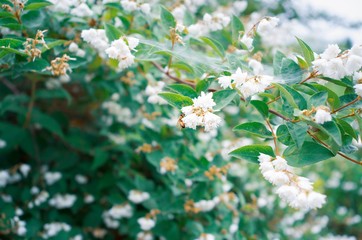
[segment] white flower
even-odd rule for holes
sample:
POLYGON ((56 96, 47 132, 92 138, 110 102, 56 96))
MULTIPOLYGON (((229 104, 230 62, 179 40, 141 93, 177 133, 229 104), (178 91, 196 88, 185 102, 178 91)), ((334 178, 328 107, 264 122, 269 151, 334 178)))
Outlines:
POLYGON ((182 119, 186 127, 194 129, 198 126, 204 126, 206 131, 211 131, 215 129, 220 125, 222 121, 220 117, 212 113, 213 111, 212 106, 213 108, 216 104, 212 98, 212 92, 206 94, 202 91, 199 97, 193 99, 193 105, 184 107, 180 110, 186 115, 182 119))
POLYGON ((215 240, 215 236, 211 234, 208 234, 204 233, 202 234, 201 234, 199 238, 195 239, 196 240, 215 240))
POLYGON ((151 9, 151 8, 150 4, 146 3, 140 5, 140 10, 145 14, 149 14, 151 9))
POLYGON ((9 180, 10 176, 8 172, 9 171, 3 170, 1 171, 0 172, 0 187, 5 187, 7 184, 9 180))
POLYGON ((162 90, 165 85, 165 83, 161 81, 159 81, 155 84, 157 85, 147 85, 146 90, 145 88, 145 93, 148 97, 147 101, 150 103, 155 104, 161 104, 159 105, 167 104, 167 100, 166 102, 162 97, 161 98, 158 94, 162 92, 162 90))
POLYGON ((51 222, 53 223, 48 223, 44 225, 44 231, 42 235, 43 238, 47 239, 51 237, 55 236, 61 231, 65 231, 67 232, 71 230, 71 226, 65 223, 59 222, 51 222))
POLYGON ((185 179, 184 181, 186 186, 189 187, 191 187, 193 183, 193 181, 189 179, 185 179))
POLYGON ((134 11, 138 9, 137 3, 135 1, 125 0, 121 0, 121 2, 120 2, 122 7, 124 10, 129 12, 134 11))
POLYGON ((132 190, 129 192, 128 199, 132 202, 138 204, 143 202, 144 201, 148 200, 150 197, 149 193, 145 192, 143 192, 136 190, 132 190))
POLYGON ((266 17, 259 22, 257 30, 260 34, 266 34, 268 33, 278 25, 279 21, 279 19, 275 17, 266 17))
POLYGON ((109 47, 108 38, 106 37, 105 30, 103 29, 94 29, 92 28, 88 30, 83 30, 81 34, 81 37, 93 47, 97 50, 101 57, 105 58, 105 50, 109 47))
POLYGON ((229 76, 222 76, 218 78, 218 81, 221 87, 225 89, 229 87, 231 87, 232 78, 229 76))
POLYGON ((87 177, 83 175, 79 174, 78 173, 75 177, 76 182, 80 184, 86 184, 88 181, 87 177))
POLYGON ((332 117, 329 111, 327 111, 323 109, 319 109, 316 111, 315 118, 315 122, 319 124, 322 124, 329 121, 332 121, 332 117))
POLYGON ((149 232, 139 232, 137 235, 137 240, 152 240, 154 239, 152 234, 149 232))
POLYGON ((250 37, 245 34, 240 40, 240 42, 246 46, 249 51, 251 51, 253 48, 253 38, 250 37))
POLYGON ((49 196, 48 192, 44 191, 41 191, 38 196, 34 199, 34 202, 35 206, 38 206, 45 202, 48 198, 49 196))
POLYGON ((207 112, 204 116, 204 121, 205 131, 207 132, 215 129, 220 125, 222 121, 220 117, 210 112, 207 112))
POLYGON ((275 160, 272 161, 273 167, 274 165, 275 170, 280 171, 287 170, 288 166, 287 161, 283 158, 279 156, 277 156, 275 160))
POLYGON ((338 55, 341 51, 338 45, 336 44, 329 44, 326 50, 319 56, 323 59, 330 60, 337 57, 338 55))
POLYGON ((56 182, 61 179, 62 175, 60 172, 46 172, 44 175, 44 180, 45 180, 47 185, 52 185, 56 182))
POLYGON ((105 51, 109 58, 115 59, 119 61, 118 67, 120 71, 121 70, 122 70, 129 67, 130 66, 134 63, 134 57, 131 52, 138 44, 138 39, 131 37, 127 37, 126 39, 128 43, 128 46, 126 42, 123 38, 116 40, 112 42, 110 47, 105 50, 105 51))
POLYGON ((80 3, 77 7, 72 9, 70 13, 73 15, 77 16, 78 17, 89 17, 93 15, 93 11, 90 9, 86 3, 80 3))
POLYGON ((153 219, 142 217, 143 218, 139 218, 137 221, 139 224, 141 229, 145 231, 148 231, 154 227, 156 223, 155 222, 153 219))
POLYGON ((117 205, 112 207, 108 212, 111 217, 115 219, 128 218, 132 217, 133 213, 131 205, 127 203, 128 204, 121 205, 117 205))
POLYGON ((362 96, 362 84, 358 84, 354 85, 355 92, 358 96, 362 96))
POLYGON ((362 80, 362 71, 358 71, 360 72, 355 72, 353 76, 353 80, 357 82, 360 80, 362 80))
POLYGON ((292 168, 288 165, 286 160, 279 156, 278 155, 274 161, 270 156, 264 154, 260 154, 259 157, 260 169, 264 178, 273 184, 277 186, 276 192, 280 198, 284 201, 290 206, 294 208, 308 210, 317 208, 321 208, 325 201, 326 196, 322 194, 314 192, 312 184, 309 179, 299 176, 294 173, 292 168))
POLYGON ((195 203, 194 206, 200 210, 200 211, 205 212, 211 211, 215 206, 216 204, 214 200, 202 200, 200 201, 195 203))
POLYGON ((75 202, 77 198, 76 195, 70 194, 66 194, 62 195, 60 194, 56 194, 54 197, 49 200, 49 205, 53 206, 56 208, 61 209, 68 208, 72 207, 75 202))
POLYGON ((21 173, 22 173, 24 177, 27 177, 29 172, 30 172, 31 168, 30 165, 26 164, 22 164, 19 169, 21 173))
POLYGON ((257 74, 261 74, 264 69, 263 65, 261 64, 262 63, 254 59, 251 59, 248 64, 250 68, 251 67, 253 70, 254 74, 259 75, 257 74))
POLYGON ((93 200, 95 200, 93 196, 89 194, 87 194, 84 198, 84 202, 87 203, 91 203, 95 201, 93 200))
POLYGON ((0 149, 3 148, 5 148, 7 144, 6 143, 3 139, 0 139, 0 149))
POLYGON ((235 73, 232 74, 231 77, 234 81, 236 85, 236 87, 239 87, 246 82, 248 74, 248 73, 243 71, 239 68, 238 68, 235 73))

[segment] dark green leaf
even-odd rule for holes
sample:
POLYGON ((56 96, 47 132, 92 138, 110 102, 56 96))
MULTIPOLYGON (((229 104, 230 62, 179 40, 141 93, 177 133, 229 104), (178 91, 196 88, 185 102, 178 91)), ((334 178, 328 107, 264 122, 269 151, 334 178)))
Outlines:
POLYGON ((259 100, 251 100, 250 103, 252 105, 261 113, 264 118, 268 118, 269 113, 269 109, 268 105, 264 102, 259 100))
POLYGON ((234 98, 237 94, 237 93, 235 90, 231 89, 224 89, 226 90, 221 90, 216 92, 213 94, 213 98, 216 104, 214 108, 216 111, 220 110, 229 104, 234 98))
POLYGON ((198 95, 196 91, 191 87, 187 85, 183 84, 171 84, 166 87, 174 91, 183 95, 191 98, 195 98, 199 96, 198 95))
POLYGON ((233 128, 233 131, 245 131, 260 137, 267 138, 268 138, 272 137, 272 133, 267 129, 265 125, 259 122, 246 122, 248 123, 243 123, 238 125, 233 128))
POLYGON ((175 93, 167 92, 162 93, 158 94, 164 99, 171 105, 179 109, 180 109, 185 106, 189 106, 193 104, 193 102, 191 98, 175 93))
POLYGON ((273 149, 269 146, 261 145, 248 145, 250 146, 245 146, 232 151, 228 154, 231 156, 249 161, 254 163, 258 163, 258 158, 261 153, 269 155, 275 157, 273 149))

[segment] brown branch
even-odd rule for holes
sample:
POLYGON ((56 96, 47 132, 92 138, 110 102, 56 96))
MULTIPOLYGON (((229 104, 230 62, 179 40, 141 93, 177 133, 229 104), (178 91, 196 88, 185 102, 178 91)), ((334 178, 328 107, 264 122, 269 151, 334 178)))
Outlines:
POLYGON ((268 119, 266 119, 266 122, 268 126, 269 127, 272 134, 275 148, 275 151, 276 155, 279 155, 279 150, 277 144, 277 136, 276 136, 274 131, 268 119))
POLYGON ((331 114, 333 114, 353 104, 359 101, 360 99, 361 101, 361 97, 359 95, 357 98, 350 102, 342 106, 331 112, 331 114))
POLYGON ((192 87, 194 87, 197 85, 194 83, 192 83, 181 79, 172 75, 168 72, 165 72, 163 68, 158 64, 154 62, 151 62, 156 68, 169 78, 177 82, 182 83, 188 85, 192 87))
MULTIPOLYGON (((350 161, 359 165, 362 165, 362 162, 351 158, 339 151, 336 153, 341 156, 350 161)), ((311 137, 324 146, 329 149, 331 149, 331 147, 322 141, 314 135, 309 131, 307 131, 307 132, 311 137)))
POLYGON ((30 101, 28 106, 28 110, 26 116, 24 124, 24 128, 27 128, 29 125, 31 118, 32 111, 34 106, 35 98, 36 86, 37 80, 32 80, 31 91, 31 96, 30 101))
POLYGON ((317 76, 317 72, 315 71, 314 71, 310 73, 308 77, 301 81, 299 84, 302 84, 311 79, 317 76))
POLYGON ((8 88, 16 95, 20 94, 20 91, 18 90, 16 86, 6 79, 5 78, 1 78, 1 80, 0 81, 8 88))

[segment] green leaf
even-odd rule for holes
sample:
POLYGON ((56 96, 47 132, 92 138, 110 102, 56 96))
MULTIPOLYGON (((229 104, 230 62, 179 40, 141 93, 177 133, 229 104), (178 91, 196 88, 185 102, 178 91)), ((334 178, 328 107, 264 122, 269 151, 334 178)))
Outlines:
POLYGON ((222 45, 217 41, 209 37, 207 37, 203 36, 205 37, 200 37, 201 40, 208 45, 222 58, 224 58, 225 55, 225 51, 222 45))
POLYGON ((34 1, 28 0, 30 1, 27 1, 25 6, 24 9, 25 10, 35 10, 46 7, 47 6, 49 6, 53 4, 47 1, 34 1))
POLYGON ((269 114, 269 109, 268 105, 264 102, 259 100, 251 100, 250 103, 252 105, 259 111, 264 118, 268 118, 269 114))
POLYGON ((244 31, 244 27, 243 24, 237 16, 233 15, 232 18, 231 22, 232 38, 232 43, 234 46, 237 42, 238 43, 240 33, 244 31))
POLYGON ((304 142, 303 147, 299 148, 294 145, 290 146, 286 148, 283 154, 283 155, 290 165, 296 167, 302 167, 308 165, 331 158, 331 157, 336 156, 330 150, 324 147, 317 143, 307 141, 309 142, 304 142))
POLYGON ((191 87, 187 85, 183 84, 170 84, 172 85, 168 85, 167 88, 183 95, 191 98, 195 98, 199 96, 198 95, 196 91, 191 87))
POLYGON ((350 124, 345 121, 341 119, 337 119, 337 123, 342 127, 343 131, 352 137, 357 140, 358 138, 358 137, 355 130, 353 128, 350 124))
POLYGON ((109 155, 108 153, 100 149, 96 149, 95 151, 94 158, 91 168, 93 170, 95 170, 99 168, 100 167, 105 164, 108 159, 109 155))
POLYGON ((36 91, 36 99, 52 99, 63 98, 65 99, 70 103, 72 99, 71 95, 65 90, 61 88, 57 89, 53 89, 51 90, 45 89, 40 89, 36 91))
POLYGON ((272 133, 267 129, 265 125, 259 122, 246 122, 248 123, 243 123, 238 125, 233 128, 233 131, 245 131, 260 137, 267 138, 268 138, 272 137, 272 133))
POLYGON ((60 137, 64 137, 63 132, 59 124, 55 119, 50 116, 35 109, 34 108, 31 117, 31 122, 34 123, 41 125, 44 128, 60 137))
POLYGON ((196 87, 195 87, 197 92, 199 93, 203 91, 205 92, 210 85, 211 83, 211 81, 205 80, 201 80, 197 82, 196 87))
POLYGON ((243 159, 249 161, 253 163, 258 163, 258 158, 261 153, 269 155, 275 157, 273 149, 269 146, 261 145, 250 145, 248 146, 244 146, 233 151, 229 153, 229 155, 238 158, 243 159))
POLYGON ((235 90, 231 89, 224 89, 226 90, 221 90, 216 92, 213 94, 213 98, 216 104, 213 109, 217 111, 220 110, 229 104, 234 98, 237 94, 237 93, 235 90))
POLYGON ((110 24, 106 23, 104 25, 104 30, 105 28, 106 35, 109 41, 112 42, 112 41, 120 39, 124 34, 118 29, 114 26, 110 24))
POLYGON ((280 73, 282 78, 285 82, 289 84, 294 83, 298 83, 302 81, 303 79, 303 71, 297 63, 296 63, 292 60, 288 58, 285 58, 282 60, 280 73))
POLYGON ((180 94, 168 92, 163 92, 165 93, 160 93, 159 96, 160 96, 164 99, 171 105, 179 109, 180 109, 185 106, 189 106, 193 104, 193 102, 191 98, 180 94))
POLYGON ((272 84, 274 85, 278 88, 281 93, 281 94, 291 106, 298 109, 299 108, 295 101, 293 97, 282 85, 276 83, 272 84))
POLYGON ((318 124, 312 121, 306 120, 305 121, 306 123, 320 130, 326 135, 329 136, 331 143, 332 147, 331 151, 335 152, 336 153, 339 149, 340 146, 342 146, 342 136, 340 130, 337 125, 334 121, 325 122, 324 124, 318 124))
POLYGON ((274 56, 273 61, 273 63, 274 75, 279 76, 281 74, 282 60, 287 57, 282 53, 279 51, 277 51, 274 56))
POLYGON ((328 96, 328 92, 322 91, 324 92, 319 92, 315 94, 312 97, 311 95, 310 102, 311 106, 317 107, 320 106, 324 106, 327 100, 328 96))
POLYGON ((290 93, 298 106, 298 108, 302 110, 307 109, 308 105, 307 106, 307 102, 303 96, 304 95, 302 95, 298 92, 292 88, 286 85, 285 84, 285 89, 290 93))
POLYGON ((314 53, 313 51, 305 42, 298 38, 296 38, 301 48, 303 55, 304 58, 309 68, 311 66, 311 62, 314 61, 314 53))
POLYGON ((290 133, 286 125, 283 124, 278 127, 276 133, 278 141, 279 141, 285 145, 288 146, 294 144, 296 144, 295 143, 292 138, 290 133))
POLYGON ((306 123, 302 122, 293 123, 287 122, 286 125, 290 135, 298 148, 301 148, 305 140, 307 134, 308 126, 306 123))
POLYGON ((176 26, 176 21, 174 17, 171 12, 169 12, 166 8, 162 6, 161 9, 161 21, 163 26, 168 30, 171 28, 175 28, 176 26))

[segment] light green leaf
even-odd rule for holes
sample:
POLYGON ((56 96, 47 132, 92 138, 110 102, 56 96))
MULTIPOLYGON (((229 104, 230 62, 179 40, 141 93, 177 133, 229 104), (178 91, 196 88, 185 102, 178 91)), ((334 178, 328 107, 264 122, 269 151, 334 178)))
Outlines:
POLYGON ((296 167, 301 167, 319 162, 330 158, 336 155, 330 151, 330 150, 324 147, 317 143, 313 142, 304 142, 303 147, 299 148, 294 145, 290 146, 284 151, 283 155, 290 165, 296 167))
POLYGON ((237 93, 235 90, 231 89, 224 89, 226 90, 221 90, 216 92, 213 94, 213 98, 216 104, 213 109, 217 111, 220 110, 226 106, 234 99, 237 94, 237 93))
POLYGON ((195 98, 199 96, 198 95, 196 91, 191 87, 187 85, 183 84, 171 84, 166 87, 174 91, 183 95, 191 98, 195 98))
POLYGON ((220 57, 224 58, 225 55, 225 51, 222 45, 217 41, 216 40, 209 37, 207 37, 203 36, 205 37, 200 37, 201 40, 212 48, 220 57))
POLYGON ((163 92, 165 93, 160 93, 159 96, 160 96, 164 99, 171 105, 179 109, 180 109, 183 107, 192 105, 193 103, 192 99, 190 97, 184 96, 180 94, 168 92, 163 92))
POLYGON ((258 158, 261 153, 269 155, 275 157, 273 149, 269 146, 261 145, 250 145, 248 146, 244 146, 233 151, 229 153, 229 155, 238 158, 243 159, 249 161, 253 163, 258 163, 258 158))
POLYGON ((269 138, 272 137, 272 133, 267 129, 265 125, 259 122, 246 122, 248 123, 243 123, 238 125, 233 128, 233 131, 243 131, 248 132, 257 136, 265 138, 269 138))
POLYGON ((287 101, 291 106, 298 109, 299 108, 295 101, 293 97, 282 85, 276 83, 272 84, 274 85, 278 88, 281 93, 281 94, 287 101))
POLYGON ((311 66, 311 62, 314 61, 314 52, 312 50, 305 42, 298 38, 296 38, 301 48, 303 55, 304 58, 309 68, 311 66))
POLYGON ((111 42, 115 40, 117 40, 123 36, 124 35, 119 29, 112 25, 107 23, 104 24, 104 30, 105 28, 106 35, 109 41, 111 42))
POLYGON ((264 118, 268 118, 269 114, 269 109, 268 105, 264 102, 259 100, 251 100, 250 103, 252 105, 261 113, 264 118))
POLYGON ((166 9, 166 8, 162 6, 161 9, 161 21, 163 26, 168 30, 171 28, 175 28, 176 26, 176 19, 175 21, 174 17, 171 12, 166 9))
POLYGON ((244 27, 242 22, 241 21, 237 16, 233 15, 232 18, 231 22, 232 38, 232 43, 234 46, 237 42, 238 43, 240 33, 244 31, 244 27))
POLYGON ((301 148, 305 140, 307 134, 308 126, 306 123, 302 122, 293 123, 287 122, 286 125, 290 135, 298 148, 301 148))

